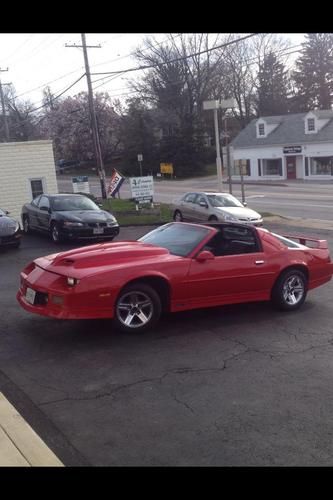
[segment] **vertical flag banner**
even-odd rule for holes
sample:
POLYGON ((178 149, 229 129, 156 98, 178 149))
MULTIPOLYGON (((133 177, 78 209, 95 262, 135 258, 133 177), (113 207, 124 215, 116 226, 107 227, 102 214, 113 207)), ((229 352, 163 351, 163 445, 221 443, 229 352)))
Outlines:
POLYGON ((119 190, 121 186, 125 179, 116 169, 113 169, 113 170, 108 187, 107 192, 107 197, 109 198, 114 196, 119 190))

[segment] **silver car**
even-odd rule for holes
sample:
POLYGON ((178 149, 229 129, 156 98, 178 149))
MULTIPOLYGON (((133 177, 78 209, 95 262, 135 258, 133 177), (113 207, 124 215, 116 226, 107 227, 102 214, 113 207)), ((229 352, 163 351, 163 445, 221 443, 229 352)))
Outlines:
POLYGON ((246 207, 246 203, 242 204, 239 200, 229 193, 207 192, 188 192, 182 196, 179 200, 173 203, 173 219, 176 221, 191 221, 195 222, 204 221, 218 221, 237 222, 259 226, 263 226, 263 219, 261 215, 253 210, 246 207))

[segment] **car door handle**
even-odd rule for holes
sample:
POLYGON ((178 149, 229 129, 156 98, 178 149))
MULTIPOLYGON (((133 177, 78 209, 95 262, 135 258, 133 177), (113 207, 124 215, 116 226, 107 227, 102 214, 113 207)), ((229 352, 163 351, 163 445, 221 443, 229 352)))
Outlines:
POLYGON ((263 260, 256 260, 255 263, 256 265, 260 265, 264 264, 265 261, 263 260))

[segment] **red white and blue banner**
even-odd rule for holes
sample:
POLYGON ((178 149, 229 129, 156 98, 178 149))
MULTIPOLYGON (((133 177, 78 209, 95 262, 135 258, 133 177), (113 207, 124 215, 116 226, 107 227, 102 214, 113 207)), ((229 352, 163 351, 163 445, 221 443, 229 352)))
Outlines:
POLYGON ((114 197, 115 195, 119 190, 121 186, 125 179, 116 169, 113 169, 113 170, 108 187, 107 192, 107 197, 114 197))

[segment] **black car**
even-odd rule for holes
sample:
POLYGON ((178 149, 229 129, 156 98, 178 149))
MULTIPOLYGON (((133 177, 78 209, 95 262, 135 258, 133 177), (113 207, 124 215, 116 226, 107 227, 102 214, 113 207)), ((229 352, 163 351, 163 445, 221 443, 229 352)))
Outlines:
POLYGON ((37 197, 30 203, 24 205, 22 209, 22 220, 24 233, 28 233, 31 230, 38 230, 49 234, 54 242, 58 243, 66 239, 77 239, 112 240, 115 236, 119 234, 119 224, 113 215, 97 206, 91 199, 84 195, 76 194, 64 194, 50 195, 42 194, 37 197))
POLYGON ((20 225, 17 221, 7 215, 10 213, 1 209, 0 210, 0 247, 10 246, 13 247, 18 248, 20 244, 21 234, 21 230, 20 225))

